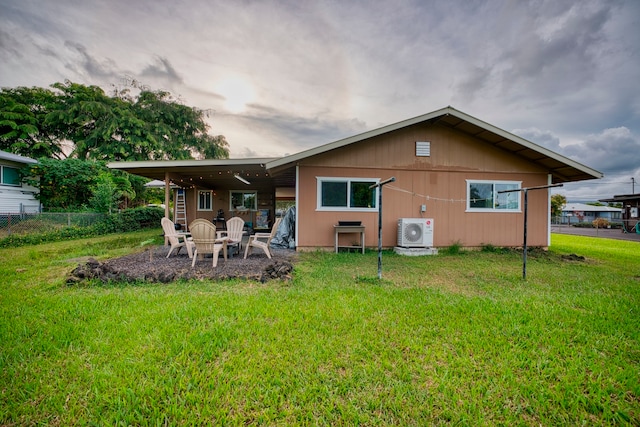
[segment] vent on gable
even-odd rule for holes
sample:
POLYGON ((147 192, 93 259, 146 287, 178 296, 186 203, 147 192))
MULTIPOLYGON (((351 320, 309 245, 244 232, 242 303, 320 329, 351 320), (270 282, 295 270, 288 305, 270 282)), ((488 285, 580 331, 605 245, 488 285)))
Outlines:
POLYGON ((430 142, 418 141, 416 141, 416 156, 421 157, 430 157, 430 142))

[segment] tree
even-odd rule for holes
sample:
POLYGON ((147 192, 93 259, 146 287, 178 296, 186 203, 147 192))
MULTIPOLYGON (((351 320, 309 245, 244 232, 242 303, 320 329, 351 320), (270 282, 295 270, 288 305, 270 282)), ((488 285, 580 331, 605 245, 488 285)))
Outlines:
POLYGON ((43 157, 63 158, 67 153, 68 157, 86 160, 114 161, 137 160, 173 160, 199 158, 228 158, 228 144, 223 135, 211 136, 205 117, 205 111, 181 104, 167 91, 152 91, 134 83, 134 87, 140 91, 138 95, 132 95, 128 89, 116 91, 109 97, 99 86, 89 86, 66 81, 51 85, 52 89, 30 88, 3 89, 0 93, 0 148, 14 153, 36 158, 43 157))
POLYGON ((134 160, 176 160, 198 158, 228 158, 229 152, 227 140, 222 135, 210 136, 205 111, 184 105, 166 91, 153 91, 134 82, 130 85, 138 92, 134 96, 129 89, 115 91, 110 97, 99 86, 87 86, 69 81, 51 84, 51 89, 18 87, 0 89, 0 149, 14 153, 40 159, 40 163, 25 170, 25 181, 40 188, 40 199, 45 209, 80 209, 90 202, 100 210, 111 206, 110 193, 126 207, 131 203, 143 202, 146 180, 127 173, 107 170, 103 162, 134 160), (112 174, 109 181, 101 172, 112 174))
POLYGON ((554 218, 562 215, 562 208, 566 205, 567 201, 565 196, 560 194, 555 194, 551 196, 551 214, 552 218, 554 218))
POLYGON ((120 194, 113 180, 112 175, 106 172, 101 172, 97 179, 95 184, 92 188, 93 195, 90 200, 90 206, 94 211, 102 213, 112 213, 113 210, 117 209, 117 204, 120 194))
POLYGON ((56 101, 56 96, 51 90, 40 88, 33 88, 20 87, 12 89, 4 87, 0 92, 0 149, 17 154, 34 158, 45 157, 59 158, 64 157, 62 145, 62 141, 54 130, 46 122, 46 115, 56 101))
POLYGON ((43 158, 36 164, 27 166, 23 173, 25 182, 35 186, 39 186, 40 190, 38 197, 46 210, 76 210, 85 208, 93 194, 92 190, 100 173, 108 171, 104 163, 77 159, 66 159, 62 160, 43 158))
POLYGON ((148 134, 153 140, 158 142, 158 148, 148 157, 155 160, 168 159, 191 159, 195 157, 203 158, 228 158, 229 153, 228 144, 224 136, 212 136, 208 134, 209 126, 205 120, 205 111, 183 105, 176 101, 169 92, 142 90, 135 100, 133 106, 136 116, 151 125, 148 134))
POLYGON ((225 137, 223 135, 213 136, 206 135, 206 137, 202 138, 202 141, 198 151, 198 158, 203 159, 211 159, 228 158, 228 144, 225 137))

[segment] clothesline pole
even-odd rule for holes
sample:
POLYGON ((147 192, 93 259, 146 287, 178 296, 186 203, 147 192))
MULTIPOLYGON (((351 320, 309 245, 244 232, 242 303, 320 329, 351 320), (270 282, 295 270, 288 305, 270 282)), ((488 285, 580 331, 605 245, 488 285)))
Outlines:
POLYGON ((533 187, 499 191, 498 194, 513 192, 524 192, 524 220, 523 243, 523 280, 526 280, 527 266, 527 237, 528 215, 528 191, 533 190, 546 189, 556 187, 562 187, 564 184, 557 184, 553 185, 550 185, 533 187))
POLYGON ((369 187, 368 189, 379 188, 378 195, 378 258, 378 279, 381 279, 382 275, 382 186, 395 181, 395 177, 391 177, 386 180, 380 182, 369 187))

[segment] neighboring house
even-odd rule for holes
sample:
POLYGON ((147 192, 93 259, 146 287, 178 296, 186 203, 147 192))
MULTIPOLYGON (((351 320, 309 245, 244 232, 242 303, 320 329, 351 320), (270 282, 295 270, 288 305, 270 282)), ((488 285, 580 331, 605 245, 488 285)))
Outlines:
POLYGON ((640 193, 634 193, 636 194, 616 195, 612 198, 599 200, 600 202, 615 203, 620 203, 623 205, 622 214, 622 222, 625 231, 632 232, 634 231, 640 234, 640 193))
POLYGON ((622 209, 605 206, 597 206, 580 203, 568 203, 562 208, 561 224, 572 224, 584 222, 590 223, 596 219, 600 218, 608 220, 610 222, 621 222, 622 209))
POLYGON ((26 185, 20 182, 19 170, 26 165, 38 163, 36 160, 6 152, 0 150, 0 214, 7 213, 35 213, 40 212, 41 208, 40 202, 35 198, 39 191, 38 188, 26 185))
MULTIPOLYGON (((469 248, 486 245, 518 247, 523 244, 524 210, 522 192, 499 193, 505 190, 517 190, 566 182, 602 178, 602 173, 452 108, 447 108, 281 158, 273 159, 131 162, 114 162, 108 166, 154 179, 169 181, 185 188, 188 223, 197 217, 212 218, 214 210, 223 209, 227 215, 243 215, 250 221, 261 208, 266 210, 273 220, 275 203, 280 196, 295 191, 296 215, 296 246, 298 250, 334 247, 334 225, 341 221, 361 221, 364 226, 367 246, 377 247, 379 189, 370 186, 392 177, 396 181, 383 187, 383 247, 392 247, 397 245, 397 225, 400 218, 432 218, 433 246, 442 247, 458 244, 469 248)), ((548 189, 528 192, 528 246, 549 246, 550 198, 548 189)), ((167 201, 170 189, 165 189, 167 201)))

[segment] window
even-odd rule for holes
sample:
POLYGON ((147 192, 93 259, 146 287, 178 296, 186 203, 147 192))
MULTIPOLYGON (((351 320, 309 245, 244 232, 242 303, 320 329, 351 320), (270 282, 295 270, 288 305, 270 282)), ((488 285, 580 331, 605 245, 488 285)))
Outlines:
POLYGON ((236 191, 232 190, 230 193, 230 210, 257 210, 257 193, 254 191, 236 191))
POLYGON ((317 190, 318 195, 317 206, 317 210, 328 210, 332 211, 341 210, 351 210, 368 211, 377 209, 376 201, 378 188, 371 189, 370 186, 378 183, 379 179, 353 178, 340 178, 318 177, 317 182, 318 187, 317 190))
POLYGON ((21 186, 20 178, 19 173, 17 168, 6 166, 0 166, 1 172, 0 180, 0 184, 14 186, 21 186))
POLYGON ((210 191, 199 191, 198 194, 198 210, 201 211, 211 211, 212 209, 212 192, 210 191))
POLYGON ((512 212, 520 212, 520 192, 512 192, 499 194, 500 191, 519 189, 521 188, 521 182, 511 181, 475 181, 467 180, 467 211, 489 211, 512 212))

